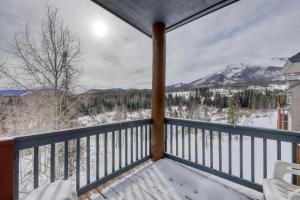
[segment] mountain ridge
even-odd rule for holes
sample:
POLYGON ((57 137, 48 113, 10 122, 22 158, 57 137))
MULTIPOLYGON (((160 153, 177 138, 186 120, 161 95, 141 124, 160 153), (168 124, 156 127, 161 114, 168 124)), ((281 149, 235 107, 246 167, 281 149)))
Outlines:
MULTIPOLYGON (((236 65, 227 65, 223 71, 210 74, 201 78, 195 80, 188 83, 178 83, 186 88, 189 87, 202 87, 207 86, 205 87, 228 86, 242 84, 263 84, 280 81, 284 81, 283 75, 281 71, 283 67, 273 66, 267 66, 253 65, 240 64, 236 65)), ((178 84, 174 84, 166 87, 169 89, 176 89, 180 88, 178 84)))
MULTIPOLYGON (((283 67, 273 66, 265 66, 244 64, 235 64, 227 65, 226 68, 222 71, 210 74, 203 77, 187 83, 182 82, 167 86, 167 91, 170 91, 178 89, 186 89, 196 87, 214 87, 231 86, 252 84, 259 85, 277 82, 284 80, 283 75, 281 71, 283 67)), ((150 89, 138 89, 130 88, 132 89, 114 88, 110 88, 108 89, 91 89, 82 93, 85 94, 90 94, 113 93, 119 93, 124 92, 146 90, 150 89)), ((29 91, 23 90, 10 90, 0 89, 0 96, 20 96, 24 95, 29 91)))

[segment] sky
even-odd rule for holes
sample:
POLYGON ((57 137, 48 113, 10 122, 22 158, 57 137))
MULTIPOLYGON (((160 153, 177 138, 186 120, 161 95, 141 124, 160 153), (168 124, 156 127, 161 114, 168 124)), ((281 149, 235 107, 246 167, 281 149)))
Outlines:
MULTIPOLYGON (((271 60, 277 57, 290 57, 300 51, 300 0, 242 0, 236 3, 167 33, 167 85, 183 82, 190 82, 209 74, 224 70, 227 65, 243 63, 250 64, 283 66, 282 62, 271 60)), ((83 70, 78 85, 87 89, 95 88, 99 89, 112 88, 151 88, 152 62, 152 43, 151 39, 118 18, 109 13, 89 0, 47 0, 48 4, 57 6, 62 17, 74 36, 79 38, 82 42, 84 54, 80 66, 83 70)), ((23 30, 28 22, 33 31, 38 35, 41 23, 45 15, 46 1, 42 0, 0 0, 0 47, 5 49, 16 33, 23 30)), ((11 63, 10 58, 0 51, 0 62, 11 63)), ((6 88, 6 82, 0 79, 0 88, 6 88)))

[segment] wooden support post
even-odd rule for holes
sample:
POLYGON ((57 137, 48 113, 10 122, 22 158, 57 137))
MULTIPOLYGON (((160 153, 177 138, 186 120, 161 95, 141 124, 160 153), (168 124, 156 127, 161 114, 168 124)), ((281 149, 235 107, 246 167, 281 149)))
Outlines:
POLYGON ((285 117, 283 109, 281 112, 282 112, 281 118, 281 122, 282 124, 281 125, 281 129, 286 130, 287 130, 287 127, 285 127, 285 117))
POLYGON ((13 139, 10 139, 6 138, 4 139, 0 139, 0 199, 7 200, 13 200, 13 179, 14 159, 14 145, 15 143, 13 139))
POLYGON ((281 110, 282 109, 278 108, 278 115, 277 128, 280 129, 281 129, 281 110))
POLYGON ((158 22, 153 24, 153 32, 152 36, 153 42, 153 52, 152 87, 152 116, 153 124, 152 122, 151 148, 152 160, 155 161, 164 158, 165 154, 164 147, 164 129, 165 107, 165 84, 166 62, 165 26, 164 23, 158 22))

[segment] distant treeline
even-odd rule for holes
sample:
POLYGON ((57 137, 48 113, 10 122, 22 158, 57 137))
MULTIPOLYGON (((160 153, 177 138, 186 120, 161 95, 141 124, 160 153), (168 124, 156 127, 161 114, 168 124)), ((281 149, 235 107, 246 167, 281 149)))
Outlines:
MULTIPOLYGON (((280 92, 281 91, 271 91, 267 90, 263 91, 259 91, 248 89, 242 89, 238 91, 230 91, 229 89, 226 93, 218 91, 213 91, 208 88, 199 88, 188 90, 190 91, 169 93, 166 96, 166 107, 177 106, 181 107, 186 106, 188 110, 197 105, 213 106, 219 109, 227 108, 233 105, 241 108, 256 109, 275 109, 277 105, 277 98, 280 92), (188 95, 183 95, 184 92, 188 95)), ((76 95, 68 98, 71 103, 77 100, 80 99, 75 105, 77 112, 83 115, 93 112, 94 114, 112 111, 117 107, 121 107, 128 111, 134 111, 142 109, 151 109, 151 90, 135 90, 131 91, 114 93, 105 93, 81 94, 79 99, 76 95)), ((16 104, 22 104, 21 96, 12 98, 7 97, 2 99, 2 104, 5 98, 5 105, 16 104)))
POLYGON ((179 93, 175 93, 175 95, 170 93, 167 96, 167 106, 187 106, 188 109, 196 105, 200 105, 213 106, 219 109, 227 108, 231 106, 236 106, 241 108, 256 109, 275 109, 277 105, 277 98, 280 92, 281 91, 271 91, 267 90, 263 91, 259 91, 248 89, 244 89, 237 91, 228 92, 225 94, 221 92, 215 91, 217 92, 213 92, 208 88, 196 88, 198 89, 193 89, 190 93, 187 98, 183 95, 179 93))
MULTIPOLYGON (((208 88, 196 88, 188 91, 188 95, 184 96, 182 92, 174 93, 169 93, 166 97, 166 106, 169 107, 174 106, 187 107, 187 109, 192 109, 193 107, 198 105, 213 106, 219 109, 227 108, 231 106, 234 106, 242 108, 255 109, 275 109, 277 105, 276 102, 280 91, 271 91, 267 90, 263 91, 259 91, 248 89, 244 89, 225 93, 216 91, 212 91, 208 88)), ((115 93, 101 93, 89 94, 85 97, 87 101, 81 101, 81 104, 79 108, 82 114, 89 114, 92 109, 94 113, 100 113, 113 110, 117 107, 121 107, 128 111, 134 111, 142 109, 151 109, 151 91, 147 90, 143 90, 141 91, 134 91, 115 93)))

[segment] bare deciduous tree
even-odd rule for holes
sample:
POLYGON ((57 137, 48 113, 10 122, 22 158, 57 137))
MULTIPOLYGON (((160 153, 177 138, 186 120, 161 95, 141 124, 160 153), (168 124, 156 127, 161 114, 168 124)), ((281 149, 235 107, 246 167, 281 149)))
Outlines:
MULTIPOLYGON (((17 64, 12 65, 0 63, 0 77, 10 81, 13 84, 30 91, 27 95, 20 97, 4 97, 0 99, 0 135, 11 135, 20 134, 26 132, 43 132, 43 131, 70 127, 75 113, 71 110, 74 102, 69 103, 69 97, 74 83, 79 77, 79 72, 78 65, 82 55, 82 49, 80 40, 75 38, 59 16, 57 7, 47 5, 46 17, 42 24, 39 34, 33 34, 28 23, 24 31, 16 33, 9 47, 4 51, 16 58, 17 64)), ((50 150, 48 146, 41 148, 40 168, 42 175, 49 176, 47 168, 50 150)), ((28 174, 33 174, 30 170, 29 173, 21 174, 21 183, 24 185, 30 185, 30 181, 26 179, 28 174)), ((75 144, 70 143, 69 149, 70 153, 70 159, 75 159, 75 144)), ((63 161, 63 154, 57 153, 58 168, 61 168, 63 161)), ((70 165, 71 175, 74 168, 73 161, 70 165)), ((63 147, 57 146, 56 151, 62 151, 63 147)), ((57 173, 61 173, 58 169, 57 173)))
MULTIPOLYGON (((47 9, 46 20, 43 22, 38 40, 35 40, 32 36, 29 25, 26 26, 25 31, 17 33, 8 51, 10 53, 21 61, 18 70, 24 78, 18 77, 18 80, 24 80, 26 77, 26 81, 22 82, 22 87, 31 88, 35 86, 45 88, 51 88, 58 94, 59 90, 68 89, 74 77, 78 71, 76 67, 81 57, 81 45, 79 39, 75 39, 71 34, 67 26, 64 25, 63 20, 59 17, 57 8, 47 5, 47 9)), ((1 72, 6 75, 11 75, 9 78, 15 77, 7 70, 1 70, 1 72)))
POLYGON ((21 87, 29 90, 38 88, 39 90, 43 89, 54 95, 54 107, 53 124, 55 129, 59 128, 58 123, 61 119, 61 115, 67 113, 66 110, 69 104, 68 97, 73 83, 78 77, 80 71, 77 66, 82 56, 82 47, 79 39, 75 39, 70 32, 70 31, 58 14, 58 8, 48 5, 47 6, 46 19, 42 22, 41 30, 39 35, 32 35, 30 27, 28 23, 24 31, 16 34, 10 46, 6 51, 19 60, 18 64, 12 70, 3 65, 0 65, 0 75, 11 81, 21 87))

